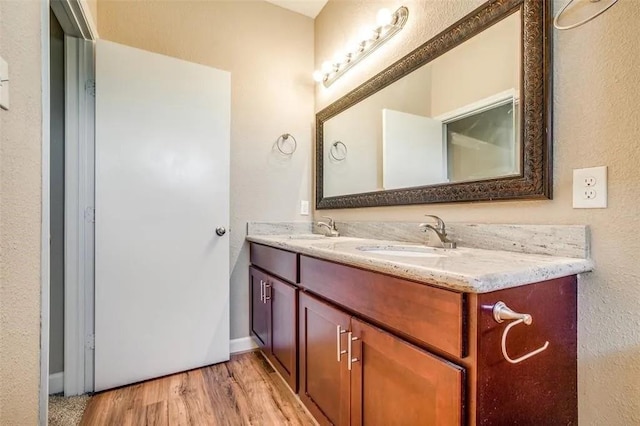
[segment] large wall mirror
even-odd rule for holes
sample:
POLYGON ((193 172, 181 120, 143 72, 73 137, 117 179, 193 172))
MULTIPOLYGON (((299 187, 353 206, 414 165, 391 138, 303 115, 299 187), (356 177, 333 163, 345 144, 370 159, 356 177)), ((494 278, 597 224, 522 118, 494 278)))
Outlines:
POLYGON ((365 83, 318 113, 316 119, 316 206, 320 209, 527 198, 551 198, 552 181, 551 169, 550 2, 546 0, 496 0, 488 2, 365 83))

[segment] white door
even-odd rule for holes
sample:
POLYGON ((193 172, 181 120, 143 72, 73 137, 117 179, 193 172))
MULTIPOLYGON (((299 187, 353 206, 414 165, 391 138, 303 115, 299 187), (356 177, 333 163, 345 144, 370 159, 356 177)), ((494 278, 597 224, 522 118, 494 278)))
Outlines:
POLYGON ((96 47, 96 178, 95 269, 95 391, 102 390, 219 362, 229 360, 229 233, 218 236, 215 228, 229 226, 230 73, 105 41, 98 41, 96 47))
POLYGON ((387 109, 383 109, 383 189, 393 189, 428 185, 446 182, 446 154, 443 149, 443 125, 441 121, 428 117, 387 109))

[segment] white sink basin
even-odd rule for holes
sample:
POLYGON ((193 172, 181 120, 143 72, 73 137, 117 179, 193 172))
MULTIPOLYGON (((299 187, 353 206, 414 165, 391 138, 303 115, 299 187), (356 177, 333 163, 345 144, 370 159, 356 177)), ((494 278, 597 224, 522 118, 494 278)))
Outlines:
POLYGON ((358 250, 374 254, 386 255, 386 256, 409 257, 438 258, 447 257, 447 253, 442 251, 442 249, 427 247, 412 246, 390 245, 379 246, 361 246, 356 248, 358 250))

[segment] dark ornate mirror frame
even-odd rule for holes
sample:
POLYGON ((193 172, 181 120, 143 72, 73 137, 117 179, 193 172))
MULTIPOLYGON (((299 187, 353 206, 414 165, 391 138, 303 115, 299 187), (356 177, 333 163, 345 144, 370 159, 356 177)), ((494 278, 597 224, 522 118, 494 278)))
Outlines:
POLYGON ((552 125, 551 105, 552 101, 551 0, 492 0, 472 12, 383 71, 316 114, 316 209, 351 208, 419 204, 520 199, 552 199, 552 125), (522 13, 522 53, 521 120, 522 162, 521 175, 470 182, 448 183, 418 187, 327 197, 323 196, 323 124, 327 120, 368 97, 486 29, 519 9, 522 13))

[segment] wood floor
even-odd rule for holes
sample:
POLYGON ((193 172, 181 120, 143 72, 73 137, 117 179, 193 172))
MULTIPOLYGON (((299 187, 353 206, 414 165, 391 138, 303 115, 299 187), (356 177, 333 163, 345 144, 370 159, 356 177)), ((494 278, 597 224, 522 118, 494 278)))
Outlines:
POLYGON ((90 400, 80 425, 88 426, 115 425, 121 426, 166 425, 176 426, 183 425, 311 425, 316 424, 302 407, 297 399, 272 368, 257 351, 233 356, 229 362, 153 380, 138 384, 96 394, 90 400))

